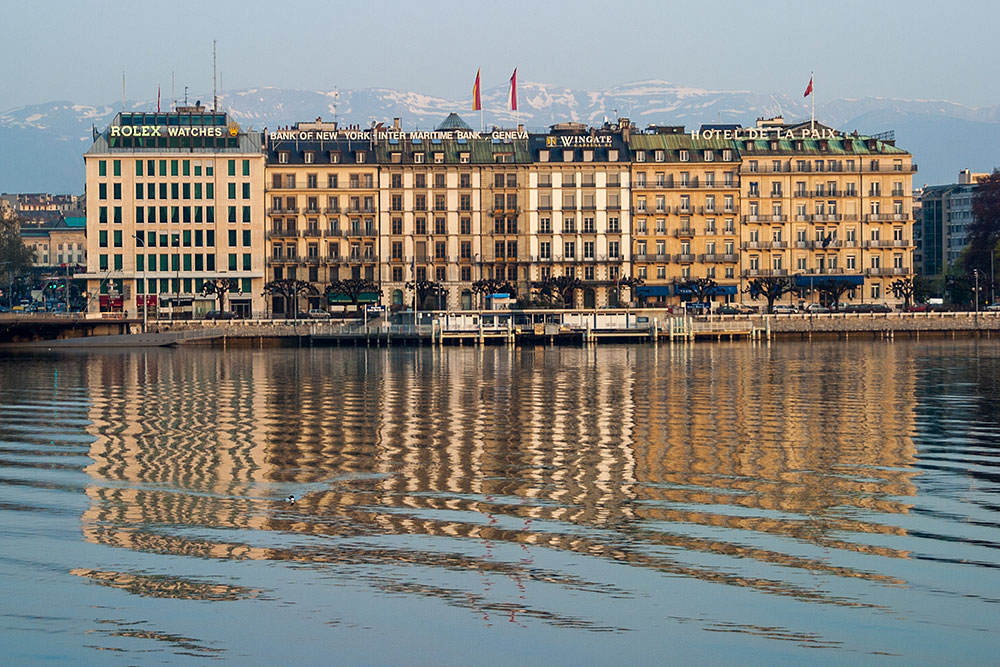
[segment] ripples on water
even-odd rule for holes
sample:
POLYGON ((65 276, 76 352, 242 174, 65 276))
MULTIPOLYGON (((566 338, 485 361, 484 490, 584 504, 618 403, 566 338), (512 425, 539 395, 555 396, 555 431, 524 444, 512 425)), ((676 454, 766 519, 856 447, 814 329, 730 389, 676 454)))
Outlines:
POLYGON ((0 640, 15 661, 54 659, 78 662, 204 660, 432 664, 575 662, 869 661, 887 653, 909 661, 991 663, 997 647, 998 441, 1000 434, 1000 347, 994 341, 900 342, 532 349, 194 350, 0 356, 0 590, 0 640))

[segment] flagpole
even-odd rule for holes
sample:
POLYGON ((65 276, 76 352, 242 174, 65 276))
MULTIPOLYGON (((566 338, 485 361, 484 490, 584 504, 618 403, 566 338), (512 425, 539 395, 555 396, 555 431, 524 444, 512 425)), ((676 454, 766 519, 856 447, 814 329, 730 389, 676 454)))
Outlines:
POLYGON ((814 80, 814 74, 811 70, 811 76, 810 81, 812 86, 811 95, 812 107, 811 128, 810 126, 811 132, 815 132, 815 103, 814 80))

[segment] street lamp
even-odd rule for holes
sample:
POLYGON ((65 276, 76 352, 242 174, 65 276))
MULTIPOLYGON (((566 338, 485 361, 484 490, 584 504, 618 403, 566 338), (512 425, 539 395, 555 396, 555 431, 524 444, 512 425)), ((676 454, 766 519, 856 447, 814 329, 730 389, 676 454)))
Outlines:
MULTIPOLYGON (((146 278, 146 259, 144 256, 143 261, 142 277, 143 287, 143 291, 141 296, 142 300, 143 320, 143 333, 146 333, 148 329, 148 282, 146 278)), ((136 248, 144 248, 144 240, 139 234, 131 234, 136 242, 136 248)), ((138 298, 138 290, 136 290, 138 298)))
POLYGON ((973 269, 973 273, 975 282, 975 311, 978 315, 979 309, 979 277, 980 271, 977 269, 973 269))

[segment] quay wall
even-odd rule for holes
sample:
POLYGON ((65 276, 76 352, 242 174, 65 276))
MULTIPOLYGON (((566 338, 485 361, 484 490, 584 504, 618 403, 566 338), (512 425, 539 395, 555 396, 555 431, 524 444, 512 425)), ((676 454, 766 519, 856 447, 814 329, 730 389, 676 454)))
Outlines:
MULTIPOLYGON (((657 321, 663 342, 671 325, 677 325, 681 320, 690 319, 694 329, 707 326, 716 331, 725 331, 728 323, 739 329, 749 320, 759 336, 769 334, 774 337, 822 335, 842 337, 854 334, 890 335, 1000 335, 1000 312, 890 313, 847 313, 791 314, 739 316, 715 315, 687 318, 662 311, 639 311, 650 323, 657 321)), ((364 335, 364 330, 358 324, 293 320, 240 320, 224 322, 187 321, 159 322, 150 327, 155 331, 176 331, 209 327, 221 330, 225 336, 232 338, 304 338, 312 336, 364 335)), ((431 338, 433 327, 430 323, 406 328, 406 335, 431 338)))

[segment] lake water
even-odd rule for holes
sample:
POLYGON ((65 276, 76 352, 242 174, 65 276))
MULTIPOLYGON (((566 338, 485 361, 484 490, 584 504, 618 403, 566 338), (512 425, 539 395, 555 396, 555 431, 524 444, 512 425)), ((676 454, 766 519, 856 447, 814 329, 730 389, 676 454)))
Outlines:
POLYGON ((575 348, 214 349, 0 353, 0 646, 3 663, 96 664, 186 663, 408 665, 756 663, 996 664, 1000 644, 1000 342, 969 340, 739 343, 575 348))

